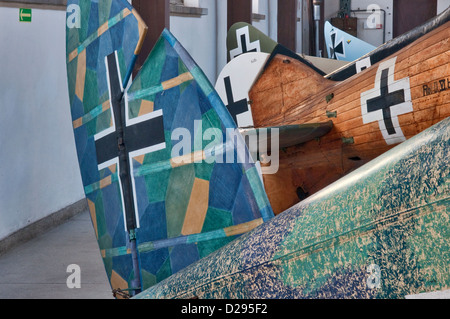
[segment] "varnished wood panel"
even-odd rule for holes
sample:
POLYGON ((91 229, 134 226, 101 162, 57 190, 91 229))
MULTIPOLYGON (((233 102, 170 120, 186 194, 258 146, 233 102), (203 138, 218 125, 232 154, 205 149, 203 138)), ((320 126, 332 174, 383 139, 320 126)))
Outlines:
POLYGON ((389 145, 381 134, 379 121, 364 124, 362 112, 362 95, 375 87, 382 63, 395 60, 394 82, 408 78, 413 111, 397 116, 400 127, 406 139, 408 139, 450 115, 450 43, 450 22, 446 24, 363 72, 341 82, 336 82, 325 79, 300 62, 280 55, 275 57, 265 71, 256 82, 249 94, 256 127, 263 127, 333 121, 334 127, 330 133, 320 139, 287 149, 281 152, 279 177, 265 176, 266 190, 277 214, 290 206, 295 199, 296 190, 300 187, 307 193, 312 194, 351 171, 390 149, 395 145, 389 145))

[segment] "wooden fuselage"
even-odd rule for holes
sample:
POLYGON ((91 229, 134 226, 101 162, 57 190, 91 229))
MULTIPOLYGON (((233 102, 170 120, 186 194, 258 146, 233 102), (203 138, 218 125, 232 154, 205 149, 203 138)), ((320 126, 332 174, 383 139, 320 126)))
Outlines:
POLYGON ((298 194, 312 194, 392 148, 446 118, 450 115, 450 21, 378 63, 344 81, 336 82, 326 79, 304 64, 294 59, 279 55, 274 58, 257 80, 249 93, 255 127, 265 127, 333 121, 333 129, 327 135, 309 142, 282 150, 280 154, 279 170, 277 174, 264 176, 265 187, 275 213, 280 213, 300 201, 298 194))

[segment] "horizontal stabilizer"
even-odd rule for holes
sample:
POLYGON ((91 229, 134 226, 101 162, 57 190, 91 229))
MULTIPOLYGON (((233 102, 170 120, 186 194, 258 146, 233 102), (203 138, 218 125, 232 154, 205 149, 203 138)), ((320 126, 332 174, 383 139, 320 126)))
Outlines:
POLYGON ((260 139, 265 137, 267 141, 266 144, 270 152, 272 143, 271 139, 273 134, 272 133, 272 129, 278 129, 279 135, 279 148, 285 148, 305 143, 317 138, 319 138, 330 132, 333 127, 333 121, 322 123, 303 124, 295 125, 288 125, 279 127, 242 129, 240 131, 243 136, 248 136, 257 135, 259 143, 263 142, 260 139))
POLYGON ((350 63, 347 61, 341 61, 332 59, 313 56, 303 55, 305 54, 301 54, 299 55, 308 61, 319 69, 326 74, 329 74, 348 65, 350 63))

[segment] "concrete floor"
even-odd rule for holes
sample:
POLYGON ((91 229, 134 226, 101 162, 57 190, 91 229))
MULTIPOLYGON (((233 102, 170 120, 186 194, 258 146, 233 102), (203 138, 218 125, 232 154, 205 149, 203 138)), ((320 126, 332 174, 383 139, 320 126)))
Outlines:
POLYGON ((101 257, 88 211, 74 217, 62 225, 0 256, 0 299, 109 299, 113 298, 101 257), (81 288, 69 289, 66 282, 72 272, 67 272, 67 266, 75 264, 80 267, 80 278, 81 288))

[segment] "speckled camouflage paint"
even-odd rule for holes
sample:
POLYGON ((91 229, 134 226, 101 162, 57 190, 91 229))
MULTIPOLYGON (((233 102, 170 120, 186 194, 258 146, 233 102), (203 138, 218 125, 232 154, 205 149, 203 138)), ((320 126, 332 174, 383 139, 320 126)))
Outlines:
POLYGON ((449 166, 450 156, 449 152, 450 118, 447 119, 383 155, 251 232, 204 259, 137 296, 139 298, 367 298, 402 298, 408 295, 448 289, 450 285, 450 241, 449 166), (378 269, 381 273, 367 273, 373 269, 378 269))

